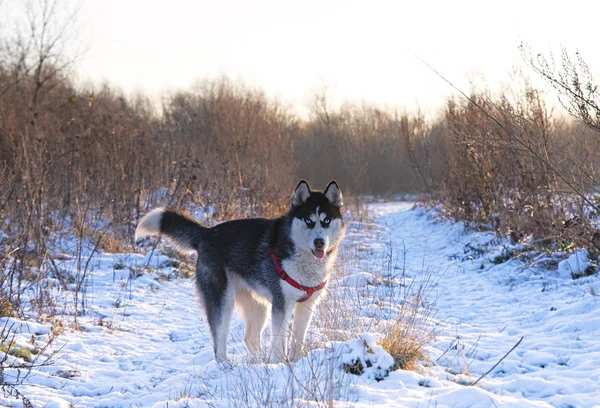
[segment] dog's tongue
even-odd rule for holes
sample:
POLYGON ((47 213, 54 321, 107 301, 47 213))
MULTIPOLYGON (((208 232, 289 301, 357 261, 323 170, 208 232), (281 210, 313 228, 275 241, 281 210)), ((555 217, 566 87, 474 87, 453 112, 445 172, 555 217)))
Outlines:
POLYGON ((314 254, 318 259, 322 259, 325 255, 325 251, 321 249, 316 249, 314 250, 314 254))

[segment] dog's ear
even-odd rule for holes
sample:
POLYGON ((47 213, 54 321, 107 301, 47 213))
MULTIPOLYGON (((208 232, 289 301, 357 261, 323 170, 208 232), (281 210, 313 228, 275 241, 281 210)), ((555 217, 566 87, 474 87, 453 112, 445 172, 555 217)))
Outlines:
POLYGON ((298 206, 304 204, 308 198, 311 194, 310 186, 307 181, 301 180, 297 186, 295 190, 291 200, 292 206, 298 206))
POLYGON ((327 186, 324 192, 325 197, 329 200, 330 203, 336 207, 342 208, 343 202, 342 193, 336 181, 332 180, 327 186))

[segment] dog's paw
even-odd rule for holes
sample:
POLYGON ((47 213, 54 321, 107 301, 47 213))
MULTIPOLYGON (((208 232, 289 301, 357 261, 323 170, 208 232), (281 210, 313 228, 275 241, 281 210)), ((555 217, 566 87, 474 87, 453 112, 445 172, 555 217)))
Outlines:
POLYGON ((236 364, 230 360, 229 359, 227 360, 222 360, 217 362, 217 366, 220 370, 224 372, 228 372, 232 371, 236 364))
POLYGON ((227 353, 219 353, 215 355, 215 360, 219 368, 227 370, 228 369, 230 369, 234 366, 228 357, 227 353))

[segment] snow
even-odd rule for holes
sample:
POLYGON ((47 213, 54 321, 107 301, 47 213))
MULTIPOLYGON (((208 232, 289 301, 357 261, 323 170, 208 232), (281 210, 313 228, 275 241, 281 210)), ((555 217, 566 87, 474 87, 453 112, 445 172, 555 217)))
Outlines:
MULTIPOLYGON (((244 323, 234 315, 229 343, 232 364, 219 367, 214 361, 208 326, 197 302, 192 279, 179 277, 178 262, 160 250, 142 249, 142 254, 93 254, 86 282, 86 314, 77 317, 79 328, 73 327, 73 293, 53 288, 63 331, 50 346, 34 370, 25 378, 15 370, 4 370, 5 382, 21 379, 17 389, 37 406, 52 407, 86 406, 135 407, 318 406, 328 404, 352 407, 394 406, 401 407, 600 407, 600 320, 597 275, 572 280, 571 272, 585 270, 590 263, 587 252, 577 251, 559 263, 556 270, 544 270, 541 263, 506 260, 503 254, 516 248, 488 233, 467 230, 462 224, 436 218, 436 211, 414 208, 414 203, 371 203, 372 220, 348 215, 348 233, 327 300, 316 313, 307 338, 308 355, 294 364, 267 364, 265 359, 247 357, 242 341, 244 323), (379 344, 385 331, 419 288, 425 289, 423 303, 433 312, 416 316, 424 328, 436 335, 425 347, 426 358, 415 371, 391 370, 393 359, 379 344), (523 342, 475 386, 470 385, 494 366, 523 336, 523 342)), ((2 318, 0 324, 12 327, 17 345, 25 347, 33 341, 36 347, 43 347, 58 323, 2 318)), ((75 271, 77 258, 65 256, 59 268, 75 271)), ((23 406, 15 398, 0 394, 0 406, 23 406)), ((263 339, 268 348, 268 332, 263 339)))
POLYGON ((558 270, 561 275, 566 278, 573 277, 578 277, 584 274, 586 269, 590 264, 587 250, 577 250, 571 255, 566 259, 559 262, 558 266, 558 270))

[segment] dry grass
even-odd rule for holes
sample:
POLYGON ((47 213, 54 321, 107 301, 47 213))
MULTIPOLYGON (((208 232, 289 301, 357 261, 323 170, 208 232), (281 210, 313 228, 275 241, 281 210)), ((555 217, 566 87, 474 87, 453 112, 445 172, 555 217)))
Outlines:
POLYGON ((415 370, 420 361, 427 361, 427 357, 424 349, 434 338, 434 334, 427 329, 427 320, 430 318, 431 308, 428 310, 423 307, 422 293, 419 293, 404 303, 400 308, 398 319, 386 328, 384 336, 380 342, 381 346, 394 358, 394 362, 393 370, 415 370))
POLYGON ((14 309, 12 303, 1 294, 0 295, 0 317, 9 317, 13 316, 14 312, 14 309))

